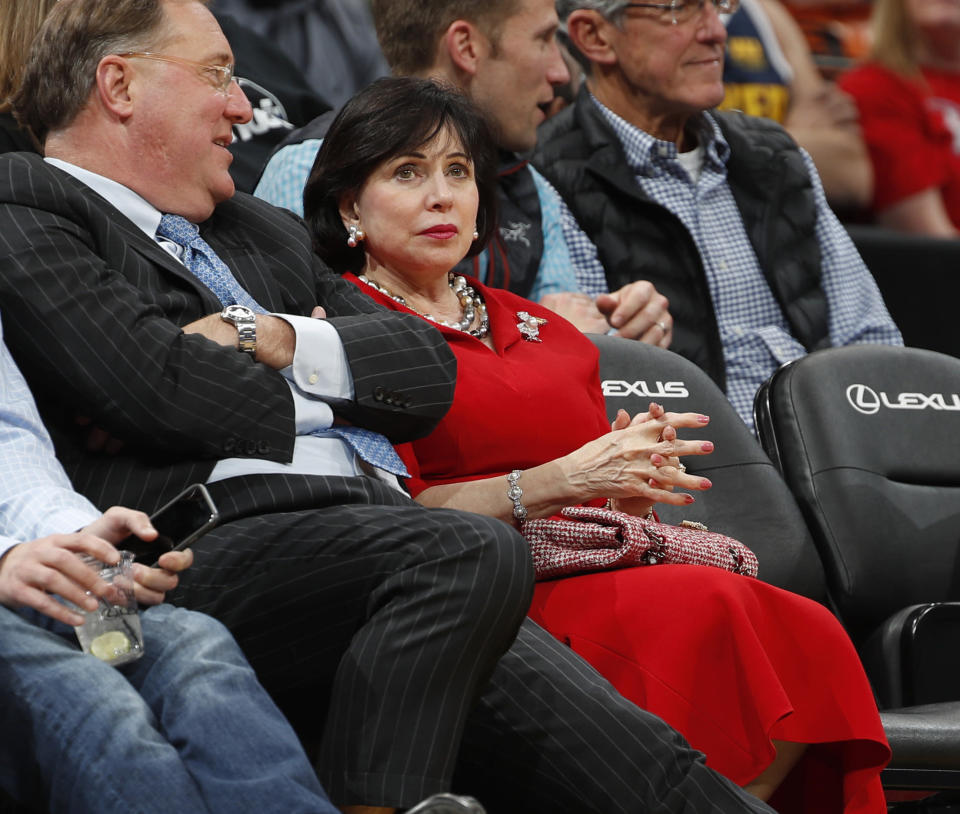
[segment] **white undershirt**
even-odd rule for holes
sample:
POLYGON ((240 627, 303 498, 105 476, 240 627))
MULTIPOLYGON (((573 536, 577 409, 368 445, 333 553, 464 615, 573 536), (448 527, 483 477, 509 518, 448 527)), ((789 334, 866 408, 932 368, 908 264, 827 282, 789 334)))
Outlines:
POLYGON ((695 185, 698 182, 703 169, 705 159, 704 148, 699 145, 691 151, 677 153, 677 160, 686 171, 695 185))

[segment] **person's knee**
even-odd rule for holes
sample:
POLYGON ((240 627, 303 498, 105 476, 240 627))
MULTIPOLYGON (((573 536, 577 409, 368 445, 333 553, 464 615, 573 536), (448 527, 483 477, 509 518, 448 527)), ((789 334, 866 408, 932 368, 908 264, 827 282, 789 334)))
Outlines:
POLYGON ((143 615, 145 650, 162 671, 204 670, 211 666, 229 665, 246 667, 246 662, 232 635, 223 624, 206 614, 168 605, 162 605, 147 610, 143 615))
POLYGON ((475 592, 480 597, 495 597, 502 608, 514 607, 521 617, 526 614, 531 600, 534 580, 534 572, 528 544, 518 532, 499 520, 474 514, 459 513, 460 535, 474 537, 475 571, 473 581, 475 592))

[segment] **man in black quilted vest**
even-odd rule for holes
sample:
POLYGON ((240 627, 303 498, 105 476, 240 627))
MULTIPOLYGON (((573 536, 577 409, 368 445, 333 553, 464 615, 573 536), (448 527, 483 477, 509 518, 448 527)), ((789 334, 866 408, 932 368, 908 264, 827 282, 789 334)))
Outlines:
MULTIPOLYGON (((460 88, 489 114, 498 130, 501 154, 499 207, 501 224, 483 255, 463 261, 460 271, 544 304, 567 317, 585 331, 605 333, 613 325, 621 335, 669 346, 671 320, 666 301, 648 281, 632 282, 596 300, 579 292, 560 222, 560 197, 521 155, 535 146, 537 129, 557 88, 571 78, 555 41, 558 22, 553 0, 373 0, 372 8, 379 41, 393 73, 434 78, 460 88)), ((303 188, 332 116, 324 115, 289 136, 269 162, 255 191, 257 196, 303 215, 303 188)))
POLYGON ((826 202, 819 177, 808 155, 778 126, 767 120, 711 110, 724 98, 723 65, 726 31, 720 16, 737 8, 738 0, 683 0, 639 3, 622 0, 557 0, 558 13, 589 75, 574 104, 542 126, 534 162, 562 196, 564 230, 581 289, 595 295, 637 280, 649 280, 669 301, 674 327, 671 348, 703 367, 724 390, 747 424, 751 426, 755 390, 779 365, 818 348, 863 342, 903 344, 872 277, 826 202))

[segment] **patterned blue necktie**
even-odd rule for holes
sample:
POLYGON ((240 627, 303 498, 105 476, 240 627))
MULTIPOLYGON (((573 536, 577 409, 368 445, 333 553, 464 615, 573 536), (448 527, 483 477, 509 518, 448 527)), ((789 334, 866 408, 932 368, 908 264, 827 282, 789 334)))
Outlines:
POLYGON ((334 425, 327 430, 316 433, 318 435, 334 435, 347 442, 361 459, 374 466, 401 477, 411 477, 403 462, 390 443, 383 435, 363 428, 347 425, 334 425))
MULTIPOLYGON (((183 262, 187 269, 215 294, 223 305, 237 304, 246 306, 256 313, 268 313, 242 287, 228 268, 209 245, 199 235, 199 227, 181 216, 164 214, 156 233, 178 244, 184 249, 183 262)), ((389 441, 379 433, 353 426, 334 426, 328 430, 318 431, 314 435, 339 437, 347 443, 361 459, 374 466, 398 476, 409 477, 409 473, 389 441)))
POLYGON ((203 239, 199 236, 199 227, 181 216, 164 214, 156 233, 178 244, 185 250, 182 259, 187 269, 196 276, 198 280, 211 290, 224 306, 235 304, 246 306, 256 313, 266 313, 266 309, 261 306, 243 289, 230 270, 203 239))

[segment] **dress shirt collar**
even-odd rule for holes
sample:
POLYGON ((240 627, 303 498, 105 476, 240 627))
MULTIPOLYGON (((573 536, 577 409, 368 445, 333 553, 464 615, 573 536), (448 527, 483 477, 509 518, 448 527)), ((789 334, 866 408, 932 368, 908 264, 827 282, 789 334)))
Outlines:
POLYGON ((126 216, 151 239, 155 239, 157 229, 160 223, 162 213, 131 189, 113 180, 60 159, 47 157, 46 161, 71 175, 95 191, 126 216))
MULTIPOLYGON (((663 172, 666 168, 666 162, 677 158, 677 149, 674 143, 658 139, 627 121, 602 104, 589 90, 587 94, 614 131, 623 148, 628 164, 636 175, 651 176, 663 172)), ((699 144, 704 150, 706 164, 722 172, 730 155, 730 148, 713 116, 706 111, 691 118, 688 126, 693 127, 699 144)))

